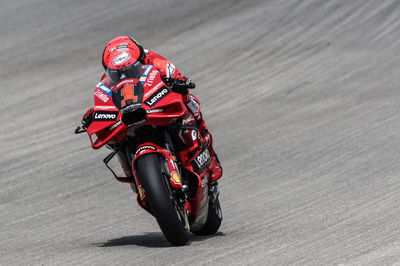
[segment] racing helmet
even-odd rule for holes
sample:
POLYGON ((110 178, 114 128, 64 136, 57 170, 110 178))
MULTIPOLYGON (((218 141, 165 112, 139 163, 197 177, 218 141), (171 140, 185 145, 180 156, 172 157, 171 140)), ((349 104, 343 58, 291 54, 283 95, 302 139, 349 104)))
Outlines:
POLYGON ((118 36, 110 41, 105 47, 102 58, 102 63, 106 73, 113 83, 116 84, 122 80, 128 78, 134 78, 138 77, 140 71, 142 66, 142 60, 144 59, 145 55, 143 47, 136 41, 134 39, 127 36, 118 36))

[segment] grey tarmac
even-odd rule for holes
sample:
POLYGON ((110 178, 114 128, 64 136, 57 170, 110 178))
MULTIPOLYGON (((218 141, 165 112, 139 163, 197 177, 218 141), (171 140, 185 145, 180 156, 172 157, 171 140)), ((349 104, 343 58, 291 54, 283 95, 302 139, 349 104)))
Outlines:
POLYGON ((400 89, 400 2, 387 0, 304 0, 283 1, 273 0, 229 0, 109 1, 36 0, 24 1, 2 0, 0 4, 0 36, 1 124, 0 147, 0 265, 389 265, 400 265, 400 89), (224 175, 221 181, 221 202, 225 218, 218 234, 212 237, 193 237, 191 244, 183 247, 171 247, 161 233, 154 218, 138 207, 129 185, 116 182, 101 161, 109 151, 91 149, 87 136, 72 134, 84 112, 93 102, 93 91, 102 73, 100 56, 105 43, 116 36, 125 34, 133 36, 147 48, 163 54, 196 83, 195 94, 200 98, 206 122, 214 136, 215 146, 224 167, 224 175))

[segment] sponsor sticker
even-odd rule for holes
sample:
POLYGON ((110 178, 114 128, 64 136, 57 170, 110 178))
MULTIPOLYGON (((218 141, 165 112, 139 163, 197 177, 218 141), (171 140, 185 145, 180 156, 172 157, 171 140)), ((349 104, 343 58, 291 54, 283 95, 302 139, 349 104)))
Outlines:
POLYGON ((129 50, 128 44, 127 43, 124 43, 120 44, 117 48, 118 52, 125 52, 129 50))
POLYGON ((95 86, 110 96, 112 96, 112 90, 105 85, 104 83, 100 82, 95 86))
POLYGON ((145 192, 142 186, 139 184, 138 187, 139 196, 141 200, 143 200, 145 196, 145 192))
POLYGON ((191 134, 192 132, 191 136, 192 134, 192 140, 196 140, 197 138, 197 131, 196 130, 192 130, 191 134))
POLYGON ((192 125, 196 122, 195 121, 193 116, 189 116, 185 117, 182 121, 182 124, 185 125, 192 125))
POLYGON ((160 108, 159 109, 155 109, 147 110, 146 111, 147 114, 158 113, 160 113, 164 111, 164 109, 160 108))
POLYGON ((122 121, 120 120, 118 121, 107 130, 110 131, 114 130, 114 129, 122 124, 122 121))
POLYGON ((131 112, 132 112, 140 108, 141 108, 141 103, 134 103, 136 104, 132 104, 122 108, 121 111, 121 113, 125 114, 131 112))
POLYGON ((157 75, 158 71, 156 70, 152 70, 148 75, 144 84, 146 86, 152 86, 153 82, 154 82, 155 78, 157 75))
POLYGON ((120 88, 124 85, 129 83, 133 83, 133 84, 138 82, 138 80, 136 79, 126 79, 124 80, 123 80, 118 83, 113 87, 116 88, 120 88))
POLYGON ((106 102, 109 100, 109 96, 103 92, 103 91, 98 88, 97 88, 94 93, 94 96, 98 98, 105 103, 106 102))
POLYGON ((171 178, 175 184, 181 184, 181 179, 178 173, 177 172, 173 172, 171 175, 171 178))
POLYGON ((125 52, 123 52, 123 53, 115 57, 112 62, 114 66, 115 65, 120 65, 124 63, 130 59, 131 55, 129 53, 125 52))
POLYGON ((187 105, 190 109, 192 112, 193 113, 198 113, 200 110, 200 106, 196 100, 192 97, 190 97, 190 101, 187 104, 187 105))
POLYGON ((135 152, 135 156, 139 153, 147 149, 156 150, 156 147, 149 145, 145 145, 141 147, 135 152))
POLYGON ((142 76, 147 76, 150 71, 153 67, 154 66, 151 65, 147 66, 147 67, 142 76))
POLYGON ((163 86, 164 84, 163 82, 159 82, 158 84, 153 87, 153 88, 144 94, 144 98, 146 98, 150 95, 152 94, 157 90, 163 86))
POLYGON ((115 121, 117 119, 118 113, 119 112, 113 111, 96 111, 93 118, 94 121, 115 121))
POLYGON ((208 149, 206 149, 203 151, 193 160, 192 165, 195 171, 197 172, 202 171, 200 170, 211 162, 211 157, 209 152, 208 149))
POLYGON ((172 63, 168 63, 166 66, 166 74, 167 78, 172 77, 172 75, 173 75, 175 71, 175 67, 172 63))
POLYGON ((170 91, 167 87, 163 86, 162 88, 158 90, 145 101, 145 104, 150 107, 154 106, 154 105, 170 93, 170 91))

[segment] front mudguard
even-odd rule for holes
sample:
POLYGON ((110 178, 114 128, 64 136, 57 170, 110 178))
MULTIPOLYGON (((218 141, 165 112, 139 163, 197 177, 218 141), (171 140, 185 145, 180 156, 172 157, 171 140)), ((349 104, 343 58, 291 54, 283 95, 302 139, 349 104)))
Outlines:
MULTIPOLYGON (((173 189, 178 190, 182 190, 182 184, 179 170, 177 166, 176 157, 167 149, 161 147, 154 143, 150 142, 146 142, 138 146, 135 152, 132 156, 133 156, 132 161, 132 167, 135 179, 139 188, 140 184, 139 178, 137 176, 138 170, 137 172, 136 162, 139 158, 147 154, 153 153, 157 153, 162 158, 164 158, 164 162, 162 165, 162 169, 163 173, 169 177, 169 181, 173 189)), ((140 195, 141 199, 146 195, 140 195)))

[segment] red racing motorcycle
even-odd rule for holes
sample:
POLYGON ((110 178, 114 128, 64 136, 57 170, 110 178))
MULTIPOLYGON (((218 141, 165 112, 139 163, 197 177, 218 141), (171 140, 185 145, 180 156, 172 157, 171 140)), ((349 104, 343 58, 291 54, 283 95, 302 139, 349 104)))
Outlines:
POLYGON ((219 192, 217 182, 209 183, 210 171, 209 167, 211 159, 209 147, 206 143, 191 156, 192 160, 183 163, 182 159, 176 147, 176 140, 180 130, 185 130, 179 124, 188 112, 184 103, 182 94, 173 91, 161 78, 159 71, 151 66, 145 66, 137 79, 124 79, 111 89, 100 83, 96 86, 94 94, 95 105, 91 108, 93 113, 91 123, 87 126, 79 127, 75 130, 76 134, 86 132, 89 136, 92 147, 98 149, 105 145, 113 151, 103 161, 113 174, 116 179, 121 182, 130 183, 132 188, 137 195, 137 203, 145 210, 155 217, 163 233, 168 241, 174 245, 184 245, 190 240, 190 232, 199 235, 208 235, 215 234, 219 229, 222 219, 222 212, 219 201, 219 192), (124 158, 128 166, 124 168, 125 176, 118 176, 109 165, 110 160, 117 154, 122 155, 116 157, 124 158))

